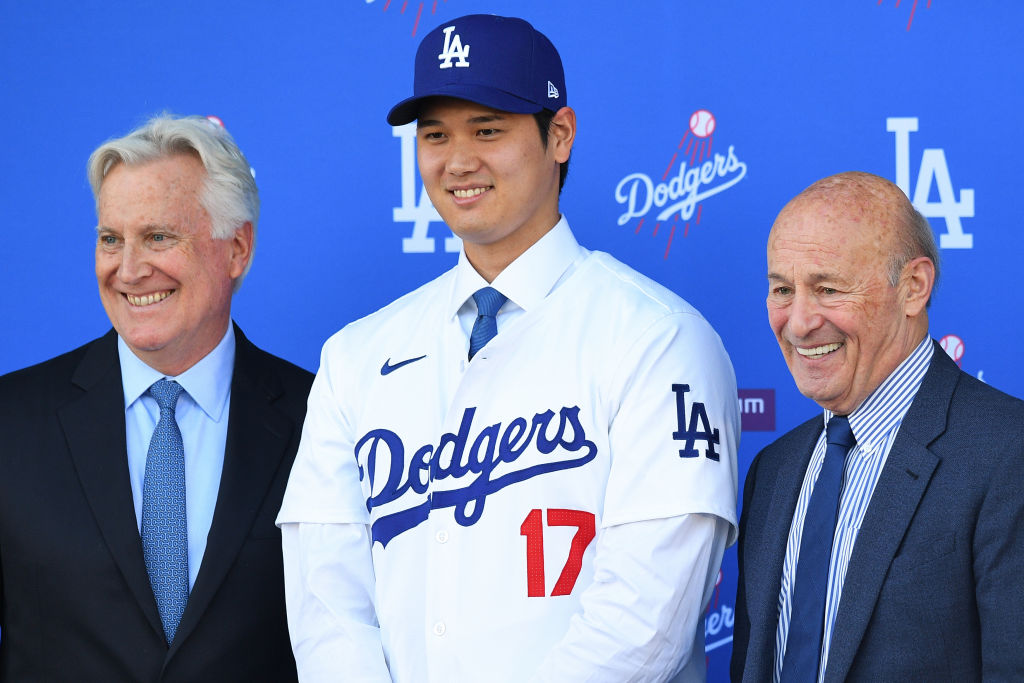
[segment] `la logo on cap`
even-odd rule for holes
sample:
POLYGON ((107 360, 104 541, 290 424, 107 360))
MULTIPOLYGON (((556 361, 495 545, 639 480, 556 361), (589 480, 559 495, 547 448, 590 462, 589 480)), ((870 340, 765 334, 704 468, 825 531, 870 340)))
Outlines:
POLYGON ((460 36, 456 34, 452 37, 455 27, 454 25, 443 29, 445 39, 442 53, 438 55, 438 59, 442 61, 438 68, 444 69, 453 67, 452 60, 455 59, 459 60, 454 65, 457 67, 468 67, 469 63, 467 59, 469 55, 470 45, 463 46, 460 36))

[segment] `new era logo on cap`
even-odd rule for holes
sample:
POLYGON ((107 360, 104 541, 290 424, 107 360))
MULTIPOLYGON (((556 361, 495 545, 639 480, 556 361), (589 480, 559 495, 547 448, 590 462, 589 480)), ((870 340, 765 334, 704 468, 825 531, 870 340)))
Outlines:
POLYGON ((562 63, 556 49, 547 38, 522 19, 479 14, 461 17, 436 28, 425 36, 416 53, 413 96, 404 100, 391 109, 387 118, 391 125, 403 125, 416 119, 422 99, 438 96, 458 98, 510 113, 533 114, 545 109, 556 111, 566 105, 565 83, 562 63))

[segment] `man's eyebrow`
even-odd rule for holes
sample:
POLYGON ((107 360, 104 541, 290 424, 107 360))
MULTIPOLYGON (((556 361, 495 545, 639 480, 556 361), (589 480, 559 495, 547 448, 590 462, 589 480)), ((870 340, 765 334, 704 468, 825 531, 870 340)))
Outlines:
POLYGON ((505 119, 505 117, 499 114, 489 114, 473 117, 466 122, 475 124, 492 122, 493 121, 500 121, 505 119))
MULTIPOLYGON (((836 274, 820 272, 808 275, 806 279, 813 284, 823 281, 836 279, 836 274)), ((786 276, 770 271, 767 275, 767 279, 778 281, 788 282, 790 280, 786 276)))
MULTIPOLYGON (((475 124, 487 123, 505 120, 506 116, 496 113, 492 114, 486 114, 472 117, 466 120, 466 123, 475 124)), ((434 119, 418 119, 417 128, 439 126, 443 125, 442 121, 434 119)))
MULTIPOLYGON (((169 224, 148 223, 142 226, 142 233, 149 233, 158 232, 163 233, 171 233, 175 232, 174 226, 169 224)), ((97 224, 95 229, 97 234, 104 233, 120 233, 120 230, 103 225, 97 224)))

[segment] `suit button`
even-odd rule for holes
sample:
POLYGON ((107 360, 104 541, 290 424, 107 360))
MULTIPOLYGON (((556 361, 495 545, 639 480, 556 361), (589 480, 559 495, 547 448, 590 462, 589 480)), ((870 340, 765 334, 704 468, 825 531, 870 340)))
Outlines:
POLYGON ((441 544, 447 543, 449 539, 449 533, 445 530, 441 530, 436 533, 436 541, 441 544))
POLYGON ((433 628, 433 633, 437 636, 443 636, 446 631, 446 625, 442 622, 436 622, 433 628))

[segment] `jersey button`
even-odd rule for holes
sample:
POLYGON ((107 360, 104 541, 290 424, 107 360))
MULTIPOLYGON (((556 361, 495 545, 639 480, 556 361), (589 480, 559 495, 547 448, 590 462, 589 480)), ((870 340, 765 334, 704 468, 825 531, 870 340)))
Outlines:
POLYGON ((449 533, 445 530, 441 530, 437 532, 435 537, 437 542, 441 544, 447 543, 449 539, 449 533))
POLYGON ((446 625, 442 622, 437 622, 433 627, 433 633, 437 636, 443 636, 446 631, 446 625))

